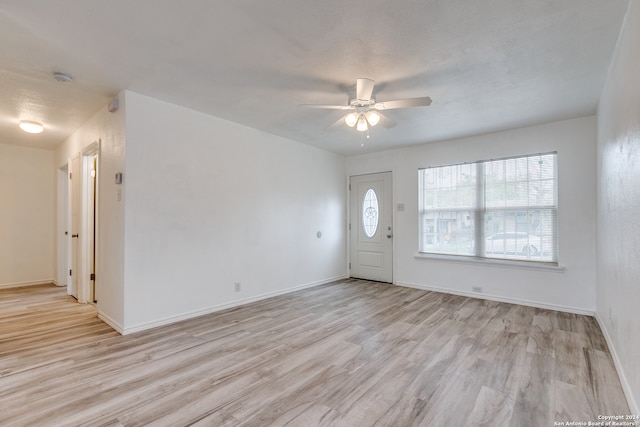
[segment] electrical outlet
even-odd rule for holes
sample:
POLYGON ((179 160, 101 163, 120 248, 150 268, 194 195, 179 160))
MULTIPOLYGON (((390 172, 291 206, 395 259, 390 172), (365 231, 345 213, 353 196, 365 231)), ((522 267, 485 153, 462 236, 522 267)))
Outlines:
POLYGON ((241 282, 235 282, 235 292, 240 292, 241 290, 241 282))
POLYGON ((481 293, 483 292, 483 288, 478 286, 473 286, 472 289, 473 292, 477 293, 481 293))

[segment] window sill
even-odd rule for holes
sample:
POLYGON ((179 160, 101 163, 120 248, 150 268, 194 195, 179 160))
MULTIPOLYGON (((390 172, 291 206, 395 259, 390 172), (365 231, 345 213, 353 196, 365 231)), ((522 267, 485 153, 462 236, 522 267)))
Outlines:
POLYGON ((566 266, 555 265, 550 263, 546 263, 514 260, 514 261, 473 257, 449 255, 418 253, 414 255, 415 259, 441 261, 445 262, 481 265, 490 267, 509 268, 532 270, 540 271, 563 272, 566 270, 566 266))

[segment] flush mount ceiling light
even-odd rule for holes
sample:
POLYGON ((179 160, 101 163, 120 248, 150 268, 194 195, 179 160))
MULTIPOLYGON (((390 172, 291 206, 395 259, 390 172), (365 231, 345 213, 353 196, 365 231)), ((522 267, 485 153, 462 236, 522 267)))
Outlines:
POLYGON ((36 134, 43 132, 44 128, 42 124, 37 122, 22 120, 24 121, 20 121, 19 126, 22 130, 29 133, 36 134))

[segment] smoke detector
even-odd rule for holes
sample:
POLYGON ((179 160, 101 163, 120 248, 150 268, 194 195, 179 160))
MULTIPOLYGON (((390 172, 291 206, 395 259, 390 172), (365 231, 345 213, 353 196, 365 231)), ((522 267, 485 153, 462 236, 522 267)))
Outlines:
POLYGON ((66 74, 59 72, 55 72, 53 75, 54 79, 59 82, 64 83, 70 83, 73 79, 72 77, 66 74))

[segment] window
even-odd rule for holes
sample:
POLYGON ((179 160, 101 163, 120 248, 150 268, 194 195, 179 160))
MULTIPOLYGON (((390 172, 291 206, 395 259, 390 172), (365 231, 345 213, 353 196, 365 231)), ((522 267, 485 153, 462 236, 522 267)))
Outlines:
POLYGON ((373 189, 368 189, 363 200, 362 213, 362 222, 365 234, 368 238, 372 238, 376 233, 378 225, 378 208, 379 208, 377 196, 373 189))
POLYGON ((549 153, 490 161, 429 168, 419 170, 419 190, 420 228, 419 251, 423 253, 455 255, 499 259, 533 261, 557 264, 557 153, 549 153))

